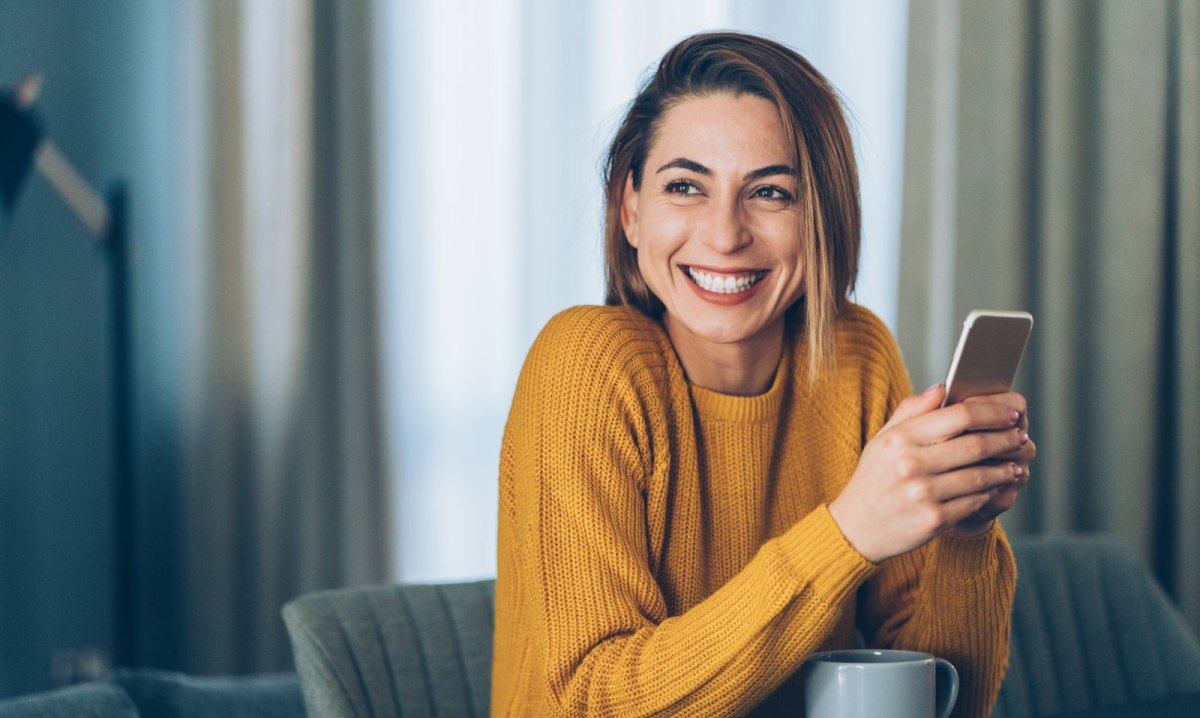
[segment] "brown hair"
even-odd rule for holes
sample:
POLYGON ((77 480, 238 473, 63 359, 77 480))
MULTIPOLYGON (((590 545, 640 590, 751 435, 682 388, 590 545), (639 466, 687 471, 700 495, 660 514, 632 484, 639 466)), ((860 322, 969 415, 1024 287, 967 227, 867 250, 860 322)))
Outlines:
POLYGON ((607 152, 604 167, 606 202, 605 236, 606 304, 631 305, 654 318, 660 318, 665 308, 640 275, 635 248, 629 245, 620 218, 625 179, 632 173, 633 187, 640 188, 646 158, 664 112, 685 99, 720 93, 758 96, 775 104, 795 152, 801 206, 804 249, 804 295, 787 311, 802 311, 811 377, 833 364, 833 323, 855 281, 859 254, 861 215, 856 165, 850 135, 837 91, 805 58, 782 44, 763 38, 730 31, 692 35, 669 50, 634 98, 607 152))

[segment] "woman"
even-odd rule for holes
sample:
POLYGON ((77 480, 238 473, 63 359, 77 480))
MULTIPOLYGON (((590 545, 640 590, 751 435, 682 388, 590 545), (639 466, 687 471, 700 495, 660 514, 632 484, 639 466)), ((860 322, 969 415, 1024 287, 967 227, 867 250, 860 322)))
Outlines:
POLYGON ((1034 456, 1020 394, 992 395, 941 410, 941 385, 912 397, 895 342, 879 319, 846 300, 856 272, 860 228, 857 180, 851 141, 834 89, 804 58, 774 42, 732 32, 693 36, 670 50, 633 102, 610 148, 606 167, 608 306, 571 308, 552 319, 531 348, 516 390, 502 448, 492 713, 496 715, 796 715, 803 704, 799 667, 815 651, 852 646, 858 629, 870 645, 928 650, 955 663, 963 680, 957 715, 986 716, 1003 677, 1015 574, 1011 552, 995 517, 1012 506, 1034 456))

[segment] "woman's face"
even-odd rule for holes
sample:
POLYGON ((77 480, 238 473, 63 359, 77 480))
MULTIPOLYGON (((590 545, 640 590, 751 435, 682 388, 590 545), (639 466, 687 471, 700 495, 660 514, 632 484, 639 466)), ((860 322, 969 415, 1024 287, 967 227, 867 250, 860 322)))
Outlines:
POLYGON ((631 176, 626 182, 621 219, 629 243, 637 249, 639 271, 650 288, 665 306, 665 324, 678 349, 681 340, 692 346, 741 343, 753 347, 755 341, 782 331, 783 314, 803 293, 802 222, 795 157, 776 107, 768 101, 752 95, 718 94, 684 100, 664 113, 645 162, 640 189, 634 190, 631 176))

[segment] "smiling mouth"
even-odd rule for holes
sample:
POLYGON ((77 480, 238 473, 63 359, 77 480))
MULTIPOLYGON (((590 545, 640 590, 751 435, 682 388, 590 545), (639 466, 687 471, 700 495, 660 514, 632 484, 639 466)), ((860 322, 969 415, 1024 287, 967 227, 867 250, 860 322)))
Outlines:
POLYGON ((736 294, 749 290, 766 276, 768 270, 760 270, 731 273, 724 273, 698 269, 690 266, 684 266, 685 274, 698 286, 705 291, 720 294, 736 294))

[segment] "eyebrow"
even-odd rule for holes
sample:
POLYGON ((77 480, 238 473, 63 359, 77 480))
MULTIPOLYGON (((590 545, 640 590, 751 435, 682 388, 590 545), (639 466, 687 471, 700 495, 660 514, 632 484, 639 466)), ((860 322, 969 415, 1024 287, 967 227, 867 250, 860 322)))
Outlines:
MULTIPOLYGON (((744 181, 750 181, 776 175, 796 176, 796 171, 788 165, 776 164, 751 171, 744 176, 744 181)), ((707 176, 712 176, 712 170, 701 164, 687 158, 679 157, 665 164, 657 170, 656 174, 668 169, 677 168, 688 170, 707 176)))

